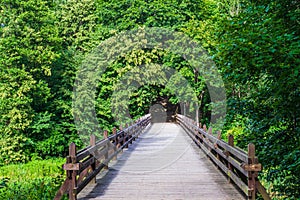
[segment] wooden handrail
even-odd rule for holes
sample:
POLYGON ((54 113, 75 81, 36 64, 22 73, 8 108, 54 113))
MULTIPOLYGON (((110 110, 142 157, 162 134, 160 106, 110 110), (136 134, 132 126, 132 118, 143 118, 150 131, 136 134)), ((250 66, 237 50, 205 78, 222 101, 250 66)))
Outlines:
POLYGON ((261 184, 258 179, 258 172, 262 170, 262 166, 258 161, 258 159, 255 155, 255 148, 254 144, 249 144, 247 152, 240 149, 241 148, 234 147, 234 139, 232 135, 228 135, 228 143, 222 140, 220 132, 219 131, 218 137, 213 136, 211 128, 207 129, 206 125, 198 127, 196 122, 189 118, 182 115, 177 114, 176 119, 177 123, 182 127, 193 140, 209 157, 218 167, 220 169, 227 175, 229 182, 233 181, 244 193, 248 199, 255 200, 257 192, 261 193, 264 200, 269 200, 271 199, 267 193, 265 188, 261 184))
POLYGON ((109 162, 116 157, 119 153, 136 139, 149 124, 151 122, 151 118, 150 114, 149 114, 142 117, 134 124, 125 128, 124 130, 120 129, 118 132, 116 128, 113 129, 112 134, 108 136, 108 132, 104 130, 104 138, 96 143, 95 135, 91 135, 90 140, 90 146, 87 147, 77 152, 76 151, 76 145, 73 143, 70 144, 69 149, 69 154, 66 159, 66 163, 63 165, 63 169, 66 170, 66 178, 60 188, 57 192, 53 200, 60 200, 64 194, 68 194, 68 198, 71 200, 77 200, 77 195, 85 186, 91 182, 96 183, 96 175, 103 169, 107 168, 109 162))

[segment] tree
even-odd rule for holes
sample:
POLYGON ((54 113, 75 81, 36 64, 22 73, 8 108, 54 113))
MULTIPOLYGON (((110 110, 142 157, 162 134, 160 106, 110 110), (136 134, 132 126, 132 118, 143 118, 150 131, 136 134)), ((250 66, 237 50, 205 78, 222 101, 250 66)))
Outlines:
POLYGON ((0 9, 1 14, 0 43, 1 93, 2 97, 0 101, 1 107, 1 112, 5 117, 1 118, 1 134, 5 135, 10 134, 11 137, 24 134, 27 138, 32 136, 28 131, 36 121, 34 119, 38 112, 45 112, 48 104, 48 100, 51 96, 50 89, 47 83, 47 79, 51 76, 51 69, 53 62, 60 56, 56 51, 60 41, 57 35, 58 31, 54 24, 55 20, 54 12, 49 9, 51 5, 46 1, 39 1, 31 0, 29 1, 2 1, 0 9))
POLYGON ((295 26, 295 17, 299 15, 293 1, 288 3, 281 1, 262 1, 264 2, 245 3, 240 14, 223 20, 221 28, 224 31, 219 33, 220 42, 216 51, 216 61, 222 69, 223 75, 226 79, 227 85, 230 86, 228 93, 230 96, 230 110, 232 119, 242 116, 240 124, 244 123, 244 129, 245 133, 240 136, 240 145, 244 145, 250 142, 256 143, 259 156, 266 170, 268 181, 274 181, 283 178, 283 182, 274 183, 274 190, 278 191, 282 197, 295 197, 300 196, 297 189, 299 186, 299 162, 295 159, 299 154, 299 107, 299 86, 300 80, 298 75, 300 63, 298 57, 300 44, 298 39, 299 27, 295 26), (282 13, 290 13, 286 15, 282 13))

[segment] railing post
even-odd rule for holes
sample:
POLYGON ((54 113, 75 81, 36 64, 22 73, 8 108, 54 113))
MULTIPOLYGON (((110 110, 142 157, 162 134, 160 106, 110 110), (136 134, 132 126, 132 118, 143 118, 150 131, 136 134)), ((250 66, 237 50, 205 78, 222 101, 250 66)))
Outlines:
MULTIPOLYGON (((202 141, 203 143, 203 137, 202 133, 198 134, 200 135, 199 139, 200 143, 202 141), (201 141, 200 142, 200 140, 201 140, 201 141)), ((203 124, 199 123, 199 128, 202 129, 202 125, 203 124)))
MULTIPOLYGON (((77 171, 75 170, 70 170, 72 171, 68 171, 71 179, 71 186, 69 192, 69 199, 72 200, 77 200, 76 188, 77 186, 77 171)), ((76 147, 75 143, 72 142, 69 147, 69 157, 68 159, 69 163, 75 164, 76 162, 76 147)))
MULTIPOLYGON (((217 132, 217 139, 220 140, 221 140, 221 132, 219 129, 217 132)), ((217 158, 220 162, 220 156, 218 152, 217 154, 217 158)), ((216 141, 215 146, 215 148, 218 149, 219 147, 216 141)))
MULTIPOLYGON (((115 142, 114 151, 116 152, 118 149, 119 144, 118 139, 118 137, 116 133, 117 133, 116 127, 114 127, 112 131, 112 135, 113 134, 115 138, 115 142)), ((117 158, 117 154, 116 157, 115 155, 113 159, 116 160, 117 158)))
POLYGON ((206 132, 207 131, 207 127, 205 123, 203 126, 203 131, 206 132))
MULTIPOLYGON (((209 127, 208 130, 208 134, 211 135, 212 135, 212 127, 209 127)), ((210 152, 213 150, 208 146, 207 148, 209 151, 210 152)), ((209 142, 210 142, 208 137, 207 139, 206 137, 206 141, 209 142)))
POLYGON ((133 130, 133 124, 132 122, 128 130, 129 135, 129 139, 131 139, 133 140, 130 140, 130 143, 131 145, 134 140, 134 138, 132 138, 132 134, 134 133, 133 130))
POLYGON ((212 135, 212 127, 209 127, 208 132, 208 134, 212 135))
POLYGON ((200 138, 198 136, 198 125, 196 122, 194 129, 194 134, 196 139, 200 142, 200 138))
MULTIPOLYGON (((90 136, 90 146, 95 146, 96 142, 96 138, 94 134, 93 134, 91 135, 90 136)), ((91 164, 92 172, 96 169, 96 158, 95 161, 91 164)), ((90 182, 90 183, 94 183, 95 185, 96 181, 96 177, 94 177, 90 182)), ((94 157, 97 155, 93 155, 94 157)))
MULTIPOLYGON (((228 144, 233 147, 234 147, 234 136, 230 134, 229 136, 228 134, 228 144)), ((232 172, 232 164, 231 166, 230 162, 228 162, 228 169, 230 172, 231 174, 232 172)), ((231 179, 228 175, 228 182, 231 183, 231 179)), ((226 153, 227 155, 228 158, 230 155, 230 153, 229 152, 226 153)))
MULTIPOLYGON (((132 127, 131 134, 135 135, 136 131, 135 133, 135 124, 133 124, 132 127)), ((132 141, 135 141, 137 136, 135 137, 134 137, 132 141)))
POLYGON ((139 137, 140 133, 140 128, 139 119, 136 124, 136 130, 135 130, 137 133, 137 137, 139 137))
MULTIPOLYGON (((249 191, 248 195, 248 199, 255 200, 256 186, 256 182, 257 172, 253 171, 248 171, 248 187, 249 191)), ((255 158, 255 145, 251 143, 249 144, 248 145, 248 165, 255 164, 257 164, 257 160, 255 158)))
POLYGON ((112 134, 113 134, 115 139, 114 138, 115 142, 115 146, 118 148, 119 143, 118 139, 118 135, 117 134, 116 135, 117 131, 116 127, 113 127, 112 134))
MULTIPOLYGON (((126 129, 127 132, 124 132, 123 143, 124 145, 126 143, 129 138, 128 126, 127 122, 125 125, 126 129)), ((128 144, 124 147, 127 148, 128 148, 128 144)))
MULTIPOLYGON (((124 143, 125 132, 122 132, 118 135, 120 135, 121 138, 122 136, 122 140, 123 141, 119 140, 120 144, 121 147, 124 143)), ((123 131, 123 127, 121 124, 119 127, 120 132, 121 131, 123 131)), ((126 127, 126 126, 125 125, 125 127, 126 127)), ((123 151, 123 150, 122 149, 122 151, 123 151)))
MULTIPOLYGON (((106 149, 106 151, 104 155, 104 162, 105 164, 108 158, 109 152, 110 148, 109 150, 110 145, 110 141, 107 141, 107 143, 105 147, 106 149)), ((108 131, 106 130, 104 130, 104 139, 106 140, 108 137, 108 131)), ((104 169, 108 169, 108 165, 106 163, 104 169)))

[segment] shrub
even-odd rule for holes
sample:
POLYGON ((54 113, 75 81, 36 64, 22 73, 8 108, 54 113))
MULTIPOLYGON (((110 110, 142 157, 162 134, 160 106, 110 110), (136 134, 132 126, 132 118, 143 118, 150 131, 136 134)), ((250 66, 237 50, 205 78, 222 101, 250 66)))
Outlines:
POLYGON ((29 149, 31 145, 31 140, 21 135, 17 136, 4 136, 0 137, 0 166, 1 166, 14 163, 22 163, 26 162, 29 158, 27 155, 26 149, 29 149))
POLYGON ((15 200, 29 199, 32 200, 48 199, 52 199, 62 183, 65 177, 65 174, 61 167, 61 166, 65 159, 58 158, 60 159, 42 160, 37 160, 29 162, 25 164, 14 164, 0 167, 0 199, 15 200))

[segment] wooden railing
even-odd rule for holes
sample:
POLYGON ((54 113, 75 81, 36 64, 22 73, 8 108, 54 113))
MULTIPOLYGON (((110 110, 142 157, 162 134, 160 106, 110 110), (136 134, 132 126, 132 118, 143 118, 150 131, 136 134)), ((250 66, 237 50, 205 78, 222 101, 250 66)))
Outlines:
POLYGON ((104 131, 104 139, 96 142, 94 134, 90 138, 90 146, 87 147, 77 152, 75 143, 71 143, 69 147, 69 154, 66 159, 66 163, 63 165, 63 169, 66 170, 66 178, 64 182, 56 194, 53 200, 58 200, 62 198, 64 194, 68 194, 68 198, 71 200, 77 200, 77 195, 87 184, 96 182, 96 175, 103 169, 107 168, 109 162, 114 158, 116 158, 117 154, 121 152, 123 148, 125 148, 135 140, 149 124, 151 120, 151 115, 146 115, 138 120, 136 123, 122 130, 118 130, 114 128, 111 135, 108 135, 108 131, 104 131))
POLYGON ((193 120, 182 115, 177 115, 176 118, 177 123, 185 130, 194 141, 209 157, 227 176, 229 182, 234 182, 244 193, 248 199, 254 200, 256 197, 256 193, 259 192, 265 200, 269 200, 271 199, 267 193, 266 190, 258 180, 258 172, 262 170, 262 165, 258 163, 258 159, 255 155, 255 148, 254 144, 248 144, 248 153, 239 148, 234 146, 234 139, 232 135, 228 135, 228 143, 227 143, 221 139, 221 132, 218 132, 216 137, 212 135, 212 129, 209 127, 208 131, 206 126, 201 127, 201 124, 199 125, 193 120))

